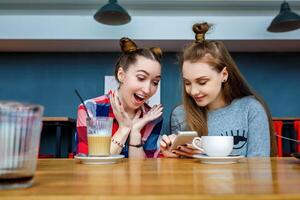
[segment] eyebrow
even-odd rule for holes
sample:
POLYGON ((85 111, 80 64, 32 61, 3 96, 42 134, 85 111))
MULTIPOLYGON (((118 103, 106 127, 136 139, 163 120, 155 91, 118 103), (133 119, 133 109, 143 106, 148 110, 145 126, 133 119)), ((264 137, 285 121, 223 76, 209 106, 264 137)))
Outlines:
MULTIPOLYGON (((147 71, 143 70, 139 70, 136 72, 142 72, 145 73, 148 77, 150 75, 147 71)), ((161 78, 161 76, 159 75, 154 78, 161 78)))
MULTIPOLYGON (((210 77, 206 76, 202 76, 197 78, 194 80, 199 81, 204 79, 208 79, 210 77)), ((187 81, 185 80, 189 81, 187 78, 183 77, 184 80, 187 81)))

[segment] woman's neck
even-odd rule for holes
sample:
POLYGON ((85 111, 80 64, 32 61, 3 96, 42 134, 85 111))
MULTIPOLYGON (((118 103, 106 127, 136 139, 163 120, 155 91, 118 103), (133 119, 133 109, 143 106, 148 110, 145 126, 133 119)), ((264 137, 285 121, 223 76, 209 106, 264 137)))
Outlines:
POLYGON ((213 111, 224 107, 228 105, 227 104, 224 98, 223 94, 219 94, 215 100, 209 104, 208 105, 207 107, 209 111, 213 111))

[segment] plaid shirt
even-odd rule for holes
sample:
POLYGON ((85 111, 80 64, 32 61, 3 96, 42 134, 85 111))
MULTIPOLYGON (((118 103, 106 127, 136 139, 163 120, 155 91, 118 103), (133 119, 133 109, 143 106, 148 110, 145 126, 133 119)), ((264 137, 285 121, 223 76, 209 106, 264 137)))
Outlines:
MULTIPOLYGON (((162 117, 161 117, 147 124, 141 131, 143 146, 144 151, 147 157, 157 157, 158 155, 157 145, 157 141, 159 137, 162 126, 162 117)), ((109 98, 109 94, 102 96, 85 101, 85 104, 88 110, 90 116, 106 116, 114 118, 112 131, 112 135, 114 135, 118 129, 119 125, 114 115, 109 98)), ((86 124, 86 120, 87 116, 82 104, 80 104, 78 108, 77 121, 77 153, 81 153, 88 154, 87 131, 86 124)), ((121 154, 125 155, 125 157, 128 157, 128 148, 129 150, 128 142, 128 138, 122 151, 121 154)), ((150 110, 150 108, 146 103, 142 107, 143 114, 141 116, 150 110)))

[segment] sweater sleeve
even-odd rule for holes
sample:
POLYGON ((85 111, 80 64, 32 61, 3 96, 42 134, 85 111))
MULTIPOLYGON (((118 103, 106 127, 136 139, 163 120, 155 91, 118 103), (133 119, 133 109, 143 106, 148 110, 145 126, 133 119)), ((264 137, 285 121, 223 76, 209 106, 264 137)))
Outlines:
POLYGON ((78 108, 77 115, 77 126, 76 124, 77 132, 77 153, 88 154, 87 137, 86 119, 87 116, 85 111, 82 105, 81 104, 78 108))
POLYGON ((171 114, 170 125, 171 134, 177 134, 178 131, 184 131, 186 129, 185 114, 184 109, 182 105, 175 107, 171 114))
POLYGON ((143 146, 146 157, 149 158, 157 157, 156 153, 158 149, 158 139, 160 135, 161 130, 162 128, 163 120, 161 119, 155 126, 152 131, 150 135, 147 139, 147 140, 143 146))
POLYGON ((247 153, 247 157, 266 157, 270 156, 270 138, 269 127, 268 118, 264 108, 258 101, 252 101, 249 106, 248 115, 248 121, 249 127, 248 138, 247 153))

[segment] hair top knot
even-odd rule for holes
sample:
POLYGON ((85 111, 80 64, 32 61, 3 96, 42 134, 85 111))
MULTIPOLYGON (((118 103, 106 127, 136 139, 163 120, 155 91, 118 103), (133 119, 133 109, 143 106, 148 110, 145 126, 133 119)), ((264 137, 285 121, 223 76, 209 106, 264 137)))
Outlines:
POLYGON ((203 42, 205 39, 205 35, 203 34, 197 33, 199 34, 195 34, 195 41, 198 42, 203 42))
POLYGON ((150 49, 150 50, 155 56, 159 61, 162 57, 162 53, 163 55, 161 48, 157 47, 153 47, 151 48, 150 49))
POLYGON ((209 30, 210 26, 206 22, 204 23, 198 23, 193 25, 193 30, 195 34, 195 42, 198 43, 198 42, 201 43, 205 41, 205 35, 208 30, 209 30))
POLYGON ((131 53, 137 51, 138 47, 137 46, 131 39, 124 37, 120 39, 120 45, 122 52, 127 53, 131 53))

